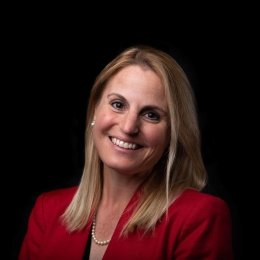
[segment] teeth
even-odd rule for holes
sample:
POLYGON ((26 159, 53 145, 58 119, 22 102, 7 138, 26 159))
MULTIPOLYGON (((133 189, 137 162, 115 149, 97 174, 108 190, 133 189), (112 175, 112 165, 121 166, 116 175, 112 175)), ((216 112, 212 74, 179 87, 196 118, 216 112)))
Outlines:
POLYGON ((124 141, 118 139, 113 137, 112 139, 111 137, 112 142, 116 145, 123 148, 128 149, 134 149, 132 150, 136 149, 137 145, 133 143, 124 142, 124 141))

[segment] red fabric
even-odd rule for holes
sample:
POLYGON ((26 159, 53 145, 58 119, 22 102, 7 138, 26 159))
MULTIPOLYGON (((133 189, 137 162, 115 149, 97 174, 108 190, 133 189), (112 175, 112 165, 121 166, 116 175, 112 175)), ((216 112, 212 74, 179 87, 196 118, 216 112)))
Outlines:
MULTIPOLYGON (((129 210, 138 197, 136 193, 127 207, 118 224, 103 258, 105 260, 116 259, 133 260, 156 259, 160 260, 164 259, 187 260, 193 259, 200 260, 232 260, 231 220, 230 213, 226 203, 222 200, 214 196, 205 194, 189 189, 184 192, 171 206, 168 213, 168 220, 165 215, 157 225, 153 233, 143 234, 141 231, 130 234, 127 238, 119 236, 122 226, 126 223, 132 210, 129 210)), ((82 259, 87 240, 88 235, 90 231, 90 225, 89 223, 83 231, 69 234, 61 223, 59 218, 71 200, 77 188, 62 189, 42 194, 37 200, 31 213, 28 225, 28 229, 21 248, 19 260, 73 260, 82 259)))

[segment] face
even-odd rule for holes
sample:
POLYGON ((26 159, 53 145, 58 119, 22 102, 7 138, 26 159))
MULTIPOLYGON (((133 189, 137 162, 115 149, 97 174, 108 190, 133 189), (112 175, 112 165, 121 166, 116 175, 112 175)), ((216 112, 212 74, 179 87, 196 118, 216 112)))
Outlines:
POLYGON ((160 79, 151 69, 144 69, 136 65, 132 65, 123 69, 112 78, 107 84, 100 101, 95 108, 95 124, 93 128, 93 133, 94 143, 100 157, 104 164, 104 169, 111 169, 124 174, 144 174, 150 172, 154 165, 158 162, 169 143, 169 125, 167 115, 167 106, 164 89, 160 79))

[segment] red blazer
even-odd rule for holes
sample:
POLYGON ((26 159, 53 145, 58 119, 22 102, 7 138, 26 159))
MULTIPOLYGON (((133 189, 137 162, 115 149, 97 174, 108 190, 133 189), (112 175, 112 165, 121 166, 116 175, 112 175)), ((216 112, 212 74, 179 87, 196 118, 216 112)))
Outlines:
MULTIPOLYGON (((165 216, 158 223, 153 233, 143 234, 139 231, 131 234, 127 237, 120 237, 120 231, 128 219, 131 213, 130 207, 138 198, 138 193, 135 194, 129 203, 116 228, 103 258, 105 260, 139 260, 167 259, 184 260, 192 259, 197 260, 229 260, 233 259, 232 249, 231 226, 231 219, 229 209, 224 201, 214 196, 188 189, 170 206, 167 221, 165 216)), ((21 260, 75 260, 82 259, 89 234, 91 225, 90 223, 81 231, 72 233, 68 233, 60 221, 60 217, 70 202, 77 187, 70 188, 57 190, 45 193, 39 196, 31 213, 28 225, 28 229, 21 247, 19 258, 21 260)))

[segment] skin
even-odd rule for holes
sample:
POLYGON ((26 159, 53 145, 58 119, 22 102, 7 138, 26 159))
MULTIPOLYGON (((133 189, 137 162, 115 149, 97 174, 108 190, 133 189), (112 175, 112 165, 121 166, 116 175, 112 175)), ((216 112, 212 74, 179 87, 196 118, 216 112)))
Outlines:
MULTIPOLYGON (((97 212, 96 221, 96 237, 100 240, 105 240, 111 238, 120 216, 136 189, 158 161, 162 155, 169 143, 169 125, 167 115, 167 106, 164 89, 160 78, 152 70, 135 65, 131 65, 118 72, 107 84, 100 101, 95 108, 95 124, 93 128, 93 133, 94 143, 100 157, 104 165, 104 170, 103 174, 104 180, 102 198, 97 212)), ((91 259, 101 259, 106 250, 107 246, 98 246, 92 241, 91 251, 90 255, 91 259)))
POLYGON ((159 77, 151 70, 145 70, 138 66, 129 66, 122 70, 110 80, 95 111, 95 128, 93 132, 95 145, 98 151, 100 158, 109 170, 111 169, 120 173, 130 175, 148 173, 154 165, 160 158, 169 142, 167 134, 168 125, 167 116, 167 105, 162 84, 159 77), (124 143, 127 149, 114 144, 112 138, 136 145, 136 149, 124 143))

